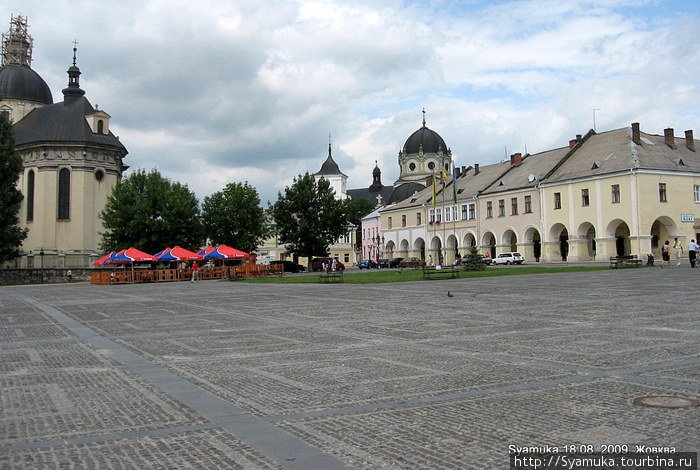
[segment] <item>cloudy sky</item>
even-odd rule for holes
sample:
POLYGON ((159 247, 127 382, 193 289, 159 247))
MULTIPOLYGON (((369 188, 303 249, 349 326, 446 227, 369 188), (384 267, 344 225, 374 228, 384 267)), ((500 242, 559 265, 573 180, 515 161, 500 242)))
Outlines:
POLYGON ((421 126, 421 108, 426 108, 428 126, 439 133, 451 148, 457 165, 494 163, 515 152, 536 152, 566 145, 569 139, 592 128, 594 108, 597 131, 619 128, 639 120, 643 132, 662 133, 664 127, 700 132, 700 1, 593 0, 453 1, 446 0, 318 1, 261 0, 211 1, 151 0, 89 1, 3 0, 0 30, 7 31, 11 14, 27 16, 35 43, 33 68, 47 81, 57 102, 66 83, 73 39, 77 39, 81 84, 89 100, 112 115, 111 127, 130 151, 126 161, 133 168, 158 168, 163 174, 187 184, 201 197, 221 189, 229 181, 247 181, 257 188, 265 205, 299 173, 318 171, 326 156, 330 133, 335 157, 351 188, 368 187, 376 159, 386 185, 398 178, 397 154, 408 136, 421 126))

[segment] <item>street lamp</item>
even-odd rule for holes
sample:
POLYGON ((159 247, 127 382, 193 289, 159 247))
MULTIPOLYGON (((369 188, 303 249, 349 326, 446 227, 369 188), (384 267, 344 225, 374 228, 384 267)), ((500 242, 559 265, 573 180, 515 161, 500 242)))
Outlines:
POLYGON ((377 263, 379 260, 379 256, 380 250, 379 251, 380 246, 384 244, 385 239, 384 236, 380 236, 378 233, 376 236, 371 238, 371 239, 374 243, 376 246, 376 259, 377 263))
POLYGON ((44 267, 44 265, 43 261, 45 253, 43 247, 42 247, 39 254, 40 256, 41 269, 45 268, 44 267))

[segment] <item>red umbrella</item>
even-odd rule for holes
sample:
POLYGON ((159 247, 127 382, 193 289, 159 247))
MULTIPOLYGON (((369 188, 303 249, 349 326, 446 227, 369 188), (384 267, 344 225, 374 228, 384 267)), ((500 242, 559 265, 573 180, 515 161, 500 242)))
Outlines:
POLYGON ((109 264, 109 260, 118 252, 114 251, 113 251, 99 259, 95 262, 94 261, 93 265, 98 266, 109 264))
POLYGON ((142 262, 158 262, 157 258, 139 250, 135 248, 131 247, 118 253, 113 259, 110 263, 121 264, 125 263, 142 262))
POLYGON ((185 249, 178 246, 171 248, 168 253, 169 257, 175 258, 180 261, 199 260, 203 260, 203 256, 185 249))
POLYGON ((216 251, 222 255, 227 258, 238 258, 249 257, 250 254, 236 249, 223 244, 217 247, 216 251))

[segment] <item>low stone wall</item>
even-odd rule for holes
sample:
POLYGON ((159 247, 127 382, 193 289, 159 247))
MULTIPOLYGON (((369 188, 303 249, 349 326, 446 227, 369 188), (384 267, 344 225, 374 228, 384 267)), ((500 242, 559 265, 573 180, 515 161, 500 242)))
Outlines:
POLYGON ((70 268, 21 269, 0 269, 0 285, 15 285, 32 284, 55 283, 82 282, 89 282, 92 269, 70 268), (71 271, 71 277, 70 282, 68 276, 68 271, 71 271))

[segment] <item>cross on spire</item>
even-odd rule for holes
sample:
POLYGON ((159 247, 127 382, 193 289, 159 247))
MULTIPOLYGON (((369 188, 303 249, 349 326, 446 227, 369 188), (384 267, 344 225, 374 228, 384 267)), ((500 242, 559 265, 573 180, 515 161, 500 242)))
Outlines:
POLYGON ((423 127, 426 127, 426 123, 425 116, 426 112, 424 107, 422 110, 423 117, 422 122, 423 127))
POLYGON ((76 55, 78 42, 74 38, 73 45, 74 45, 73 52, 73 66, 76 66, 76 55))

